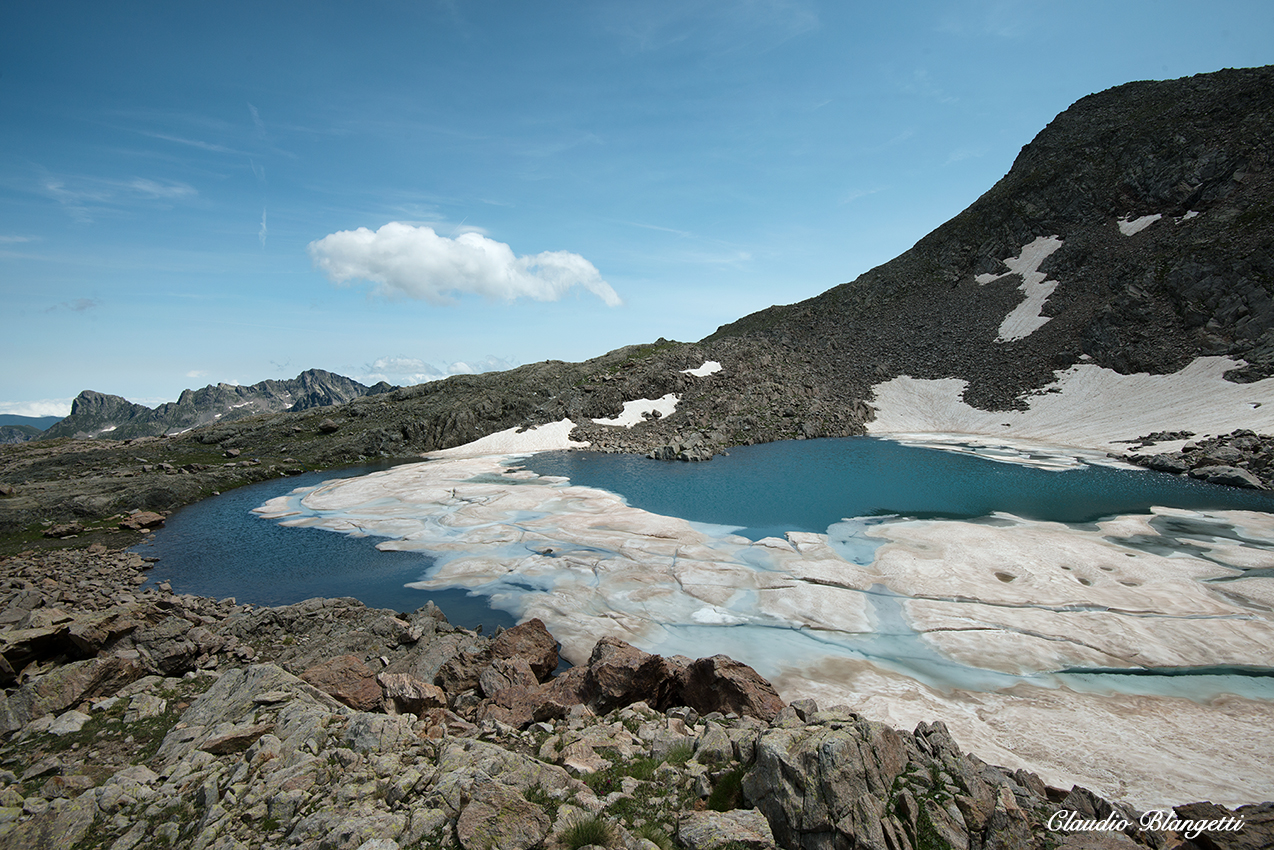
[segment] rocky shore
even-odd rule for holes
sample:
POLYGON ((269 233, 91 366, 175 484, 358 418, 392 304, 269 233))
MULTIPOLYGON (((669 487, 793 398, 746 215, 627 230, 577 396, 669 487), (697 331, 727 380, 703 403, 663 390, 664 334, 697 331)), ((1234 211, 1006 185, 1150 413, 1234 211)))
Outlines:
POLYGON ((1271 489, 1274 485, 1274 437, 1256 433, 1247 429, 1238 429, 1229 434, 1195 439, 1193 432, 1162 432, 1148 435, 1139 441, 1140 450, 1124 456, 1128 461, 1153 470, 1183 475, 1217 484, 1253 489, 1271 489), (1186 440, 1179 450, 1155 452, 1154 447, 1160 442, 1178 442, 1186 440))
POLYGON ((839 708, 802 700, 789 705, 753 670, 722 655, 699 660, 650 655, 613 638, 599 641, 586 665, 559 670, 556 641, 536 619, 489 637, 452 626, 432 603, 412 613, 370 609, 352 599, 316 599, 275 609, 176 594, 146 582, 146 560, 98 545, 83 549, 23 553, 0 561, 0 670, 6 690, 0 706, 0 847, 130 850, 150 842, 192 848, 290 847, 355 850, 427 847, 486 848, 878 848, 1256 848, 1274 842, 1274 804, 1228 810, 1202 802, 1160 816, 1215 821, 1240 817, 1242 830, 1205 832, 1191 842, 1172 829, 1139 829, 1139 813, 1113 806, 1083 788, 1051 789, 1029 772, 998 769, 959 749, 940 721, 901 732, 839 708), (1082 822, 1119 825, 1101 832, 1074 829, 1082 822))

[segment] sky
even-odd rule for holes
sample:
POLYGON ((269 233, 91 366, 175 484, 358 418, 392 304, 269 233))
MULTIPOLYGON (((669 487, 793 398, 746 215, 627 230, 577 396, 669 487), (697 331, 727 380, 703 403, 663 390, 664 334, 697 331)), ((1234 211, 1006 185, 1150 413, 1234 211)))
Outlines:
POLYGON ((1119 84, 1274 63, 1274 2, 821 2, 797 0, 526 2, 49 2, 0 5, 0 414, 65 415, 75 394, 89 388, 153 406, 206 383, 254 383, 319 367, 363 381, 402 384, 550 359, 580 360, 661 337, 692 342, 757 309, 806 299, 891 259, 974 201, 1008 170, 1021 147, 1076 99, 1119 84))

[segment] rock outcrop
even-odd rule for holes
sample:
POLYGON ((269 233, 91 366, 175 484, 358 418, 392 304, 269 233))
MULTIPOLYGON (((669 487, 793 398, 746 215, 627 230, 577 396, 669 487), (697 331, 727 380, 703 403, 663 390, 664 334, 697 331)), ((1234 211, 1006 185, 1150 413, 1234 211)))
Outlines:
POLYGON ((1139 828, 1140 814, 1112 804, 1082 788, 1050 789, 1031 773, 997 768, 961 751, 940 722, 903 732, 806 699, 787 706, 753 670, 721 656, 695 661, 651 655, 615 640, 600 641, 586 666, 554 673, 557 644, 537 620, 487 638, 455 627, 431 604, 409 614, 369 609, 350 599, 317 599, 279 608, 257 609, 141 585, 146 564, 132 555, 80 550, 26 554, 0 561, 0 652, 10 671, 0 709, 0 848, 71 847, 131 850, 147 843, 193 848, 299 847, 308 850, 392 850, 399 847, 565 849, 584 837, 613 848, 797 848, 1131 848, 1266 847, 1274 838, 1274 803, 1231 810, 1201 802, 1158 813, 1160 828, 1139 828), (500 718, 501 697, 518 690, 552 692, 560 709, 541 716, 500 718), (1180 836, 1182 819, 1210 824, 1192 844, 1180 836), (1074 831, 1099 822, 1106 831, 1074 831))

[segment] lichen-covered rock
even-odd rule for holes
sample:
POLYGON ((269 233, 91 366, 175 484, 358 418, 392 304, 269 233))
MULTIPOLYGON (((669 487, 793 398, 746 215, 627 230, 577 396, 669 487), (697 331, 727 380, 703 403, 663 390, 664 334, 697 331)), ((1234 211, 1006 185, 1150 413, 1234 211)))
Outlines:
POLYGON ((464 807, 456 823, 456 835, 464 850, 489 850, 496 847, 510 850, 527 850, 540 844, 549 832, 551 821, 541 808, 529 802, 515 790, 498 782, 475 784, 470 801, 464 807))
POLYGON ((679 821, 677 838, 687 850, 718 850, 723 847, 741 850, 778 850, 768 822, 760 812, 754 809, 742 809, 725 812, 706 811, 689 813, 679 821))

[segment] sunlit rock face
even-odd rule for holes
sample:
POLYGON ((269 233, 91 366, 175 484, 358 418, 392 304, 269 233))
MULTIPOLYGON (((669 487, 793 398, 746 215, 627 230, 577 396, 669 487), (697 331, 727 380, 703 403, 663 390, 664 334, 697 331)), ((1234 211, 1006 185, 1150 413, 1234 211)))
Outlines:
MULTIPOLYGON (((1026 520, 1004 514, 971 521, 877 517, 843 520, 821 533, 794 533, 752 541, 727 529, 634 509, 617 495, 521 469, 510 455, 441 458, 292 493, 258 510, 287 524, 382 536, 381 549, 419 549, 437 556, 435 566, 415 587, 470 587, 521 619, 539 617, 562 643, 565 658, 580 664, 600 637, 614 635, 650 651, 696 657, 721 651, 754 666, 791 698, 808 695, 905 727, 942 717, 963 746, 996 763, 1035 769, 1056 785, 1080 783, 1143 807, 1196 798, 1234 804, 1274 797, 1267 761, 1274 739, 1274 693, 1269 677, 1233 674, 1274 669, 1274 572, 1274 518, 1254 512, 1166 510, 1081 525, 1026 520), (1194 675, 1146 675, 1157 670, 1194 675)), ((1059 469, 1076 462, 1066 451, 1004 451, 1001 458, 1059 469)))

